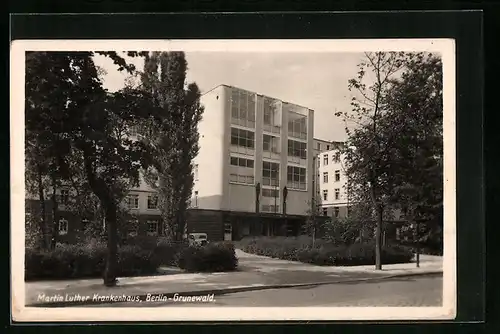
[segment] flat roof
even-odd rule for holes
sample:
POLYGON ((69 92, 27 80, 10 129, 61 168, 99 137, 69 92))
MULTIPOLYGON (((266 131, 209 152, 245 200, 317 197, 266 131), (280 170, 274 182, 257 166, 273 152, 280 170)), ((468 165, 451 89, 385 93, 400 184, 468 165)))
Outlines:
POLYGON ((259 96, 265 97, 281 101, 282 103, 289 104, 299 107, 314 111, 314 110, 308 107, 292 102, 283 100, 279 98, 259 93, 254 91, 239 87, 233 86, 226 84, 218 84, 218 85, 212 88, 201 94, 202 96, 214 90, 219 87, 223 86, 225 87, 232 88, 249 92, 254 93, 259 96))

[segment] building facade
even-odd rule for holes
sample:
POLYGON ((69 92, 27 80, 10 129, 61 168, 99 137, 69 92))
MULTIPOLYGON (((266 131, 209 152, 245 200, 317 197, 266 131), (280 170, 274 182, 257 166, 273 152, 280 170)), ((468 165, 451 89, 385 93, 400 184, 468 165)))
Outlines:
MULTIPOLYGON (((314 111, 307 108, 280 100, 226 85, 219 85, 202 96, 201 103, 205 108, 203 118, 199 125, 199 153, 194 162, 194 183, 187 223, 187 232, 205 232, 213 240, 233 240, 249 235, 298 235, 309 208, 313 190, 312 184, 315 171, 313 145, 314 111)), ((140 183, 131 189, 123 204, 129 213, 127 217, 127 235, 142 235, 157 236, 163 233, 162 221, 155 192, 141 177, 140 183)), ((64 207, 64 201, 71 201, 72 195, 70 189, 60 188, 58 192, 59 209, 56 217, 50 216, 51 210, 47 210, 49 221, 58 221, 60 240, 72 242, 80 235, 87 219, 76 215, 64 207)), ((130 139, 138 135, 135 130, 131 128, 130 139)), ((37 205, 32 202, 29 206, 36 209, 37 205)))
POLYGON ((195 160, 195 182, 192 202, 194 207, 205 209, 244 212, 256 212, 281 214, 304 215, 308 208, 308 203, 312 190, 312 178, 308 176, 313 168, 313 152, 307 149, 313 145, 313 111, 307 108, 226 85, 220 85, 203 95, 201 101, 205 107, 204 118, 199 124, 200 141, 200 151, 195 160), (287 190, 286 213, 283 204, 285 186, 287 190), (260 194, 258 199, 256 190, 260 185, 260 194))
POLYGON ((352 203, 350 203, 348 176, 345 170, 344 159, 338 148, 340 144, 338 144, 335 149, 323 152, 317 155, 316 159, 317 169, 317 180, 316 195, 318 199, 319 206, 319 210, 323 215, 338 218, 347 216, 352 203))
POLYGON ((225 85, 219 85, 203 95, 201 101, 205 108, 203 120, 199 123, 199 153, 195 160, 195 180, 191 202, 193 208, 225 212, 232 217, 226 218, 226 234, 234 234, 231 230, 238 228, 241 235, 251 234, 252 228, 256 229, 256 233, 271 234, 278 234, 280 230, 299 230, 296 226, 283 227, 283 220, 291 221, 307 214, 312 193, 312 173, 314 152, 310 149, 313 145, 314 111, 307 108, 238 88, 225 85), (262 227, 255 228, 265 219, 273 220, 262 227), (255 215, 259 215, 259 219, 254 219, 255 215))

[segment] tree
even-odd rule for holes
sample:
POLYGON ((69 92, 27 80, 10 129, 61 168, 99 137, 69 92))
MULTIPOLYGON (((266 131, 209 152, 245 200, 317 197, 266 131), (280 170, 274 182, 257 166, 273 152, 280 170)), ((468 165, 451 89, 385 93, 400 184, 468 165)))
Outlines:
POLYGON ((317 196, 313 196, 313 197, 309 203, 309 208, 306 212, 305 230, 312 238, 312 246, 315 247, 316 238, 318 233, 321 228, 321 224, 319 216, 321 215, 320 208, 321 203, 321 199, 317 196))
POLYGON ((67 145, 62 129, 65 117, 65 110, 69 101, 73 85, 67 74, 71 72, 69 59, 56 52, 27 52, 26 57, 25 121, 26 137, 25 155, 26 167, 26 185, 29 193, 38 195, 40 203, 40 230, 44 240, 43 244, 48 248, 54 248, 57 241, 58 228, 57 223, 57 200, 55 192, 65 175, 60 163, 67 152, 67 145), (51 225, 47 222, 46 203, 46 194, 52 187, 52 193, 51 197, 53 210, 52 215, 53 221, 51 225))
POLYGON ((392 172, 390 164, 390 138, 381 136, 379 127, 380 119, 386 111, 385 106, 385 96, 390 89, 392 77, 400 71, 403 65, 403 53, 389 52, 365 53, 365 60, 358 65, 358 77, 349 80, 349 90, 357 93, 360 96, 354 96, 351 101, 352 113, 344 112, 337 112, 336 115, 353 122, 358 126, 352 131, 346 126, 348 137, 347 144, 343 150, 346 162, 346 170, 351 182, 352 192, 360 197, 355 200, 361 202, 368 197, 375 217, 376 226, 375 230, 376 266, 377 271, 382 269, 381 254, 381 238, 384 210, 392 193, 390 178, 392 172), (367 72, 371 75, 372 84, 367 86, 367 72))
POLYGON ((393 163, 398 172, 392 182, 395 186, 394 202, 404 211, 408 219, 416 225, 417 241, 429 238, 433 235, 438 235, 442 233, 443 195, 443 145, 442 120, 443 114, 442 85, 442 64, 440 58, 432 54, 420 53, 410 55, 405 62, 405 70, 401 77, 392 81, 392 89, 386 96, 386 107, 388 111, 381 123, 381 130, 386 132, 386 136, 395 131, 401 135, 395 137, 392 153, 393 163), (421 223, 425 223, 424 235, 420 235, 421 223))
POLYGON ((194 179, 193 174, 193 160, 198 153, 199 148, 198 143, 199 136, 197 126, 202 117, 203 109, 200 103, 200 91, 195 83, 186 84, 187 63, 183 52, 154 52, 146 57, 144 67, 144 72, 141 77, 142 87, 145 91, 152 94, 154 103, 159 107, 161 111, 158 117, 149 118, 143 125, 143 136, 142 141, 145 145, 149 154, 145 176, 146 181, 159 193, 159 206, 164 223, 164 231, 166 235, 177 241, 182 240, 185 228, 186 218, 186 211, 189 206, 194 179))
MULTIPOLYGON (((27 55, 27 87, 35 87, 27 92, 27 133, 46 145, 34 155, 32 151, 26 151, 32 160, 41 155, 47 156, 57 168, 57 177, 71 183, 77 189, 83 189, 80 195, 90 190, 98 200, 106 222, 108 249, 104 279, 104 285, 111 286, 116 284, 117 241, 117 213, 121 202, 131 184, 138 182, 138 174, 144 154, 144 146, 129 139, 127 135, 128 124, 142 118, 146 118, 155 113, 155 108, 150 102, 152 98, 142 91, 126 90, 111 94, 103 89, 97 67, 93 63, 93 52, 55 52, 39 53, 35 52, 27 55)), ((133 67, 128 65, 116 52, 97 52, 111 57, 121 70, 134 71, 133 67)), ((132 57, 143 53, 127 52, 132 57)))

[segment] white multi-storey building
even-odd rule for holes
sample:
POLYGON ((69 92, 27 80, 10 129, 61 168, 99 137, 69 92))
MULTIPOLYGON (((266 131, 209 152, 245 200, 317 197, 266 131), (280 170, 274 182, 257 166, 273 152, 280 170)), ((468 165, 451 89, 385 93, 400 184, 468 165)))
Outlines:
POLYGON ((337 148, 320 153, 316 158, 317 162, 317 196, 320 210, 323 215, 337 217, 344 217, 348 215, 349 208, 352 203, 350 203, 348 181, 342 156, 337 148))
POLYGON ((225 85, 219 85, 203 95, 201 101, 205 108, 203 119, 199 125, 199 138, 200 151, 195 160, 195 181, 192 200, 193 206, 202 209, 242 212, 257 212, 296 215, 305 215, 309 208, 309 201, 312 195, 312 176, 314 151, 309 149, 313 144, 314 111, 310 109, 241 89, 225 85), (287 190, 286 213, 283 209, 283 196, 285 186, 287 190), (259 207, 256 194, 260 186, 259 207))
POLYGON ((313 142, 314 156, 316 157, 319 153, 331 150, 335 144, 335 142, 321 139, 315 138, 314 137, 313 142))

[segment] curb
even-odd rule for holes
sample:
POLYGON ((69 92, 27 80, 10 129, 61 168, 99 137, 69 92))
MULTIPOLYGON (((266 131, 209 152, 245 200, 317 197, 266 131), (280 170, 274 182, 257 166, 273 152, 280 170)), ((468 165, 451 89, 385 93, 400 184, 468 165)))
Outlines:
MULTIPOLYGON (((159 295, 163 298, 171 300, 175 295, 182 296, 189 296, 212 295, 217 296, 234 293, 255 291, 262 290, 279 289, 299 287, 310 287, 333 284, 349 284, 363 282, 375 282, 389 279, 442 274, 443 270, 436 270, 431 271, 412 273, 395 274, 376 277, 350 279, 307 283, 278 284, 258 286, 247 286, 219 289, 202 290, 181 292, 157 293, 151 295, 159 295)), ((50 308, 55 307, 78 306, 108 304, 112 304, 115 302, 109 301, 94 301, 91 299, 83 302, 61 302, 35 303, 24 306, 27 307, 41 307, 50 308)), ((142 295, 134 295, 134 297, 145 300, 148 295, 147 293, 142 295)))

